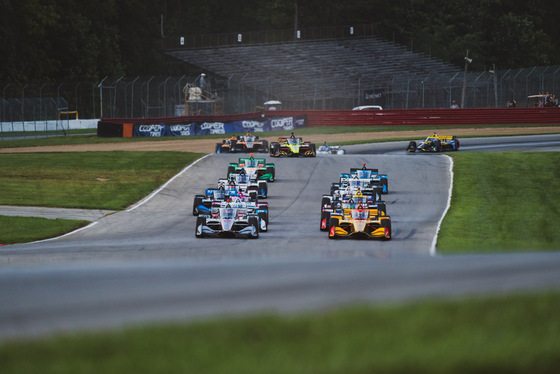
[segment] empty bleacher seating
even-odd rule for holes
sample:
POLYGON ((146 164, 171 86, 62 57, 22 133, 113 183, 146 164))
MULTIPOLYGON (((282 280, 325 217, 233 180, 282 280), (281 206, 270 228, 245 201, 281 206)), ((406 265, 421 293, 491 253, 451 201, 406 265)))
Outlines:
POLYGON ((380 86, 387 85, 394 79, 400 79, 404 76, 426 76, 430 74, 457 74, 462 68, 427 57, 423 54, 412 52, 401 46, 381 40, 374 37, 329 40, 299 41, 274 44, 242 45, 218 47, 203 49, 174 50, 167 53, 177 58, 199 67, 205 71, 267 94, 284 102, 345 99, 357 97, 360 87, 360 82, 367 79, 380 86))

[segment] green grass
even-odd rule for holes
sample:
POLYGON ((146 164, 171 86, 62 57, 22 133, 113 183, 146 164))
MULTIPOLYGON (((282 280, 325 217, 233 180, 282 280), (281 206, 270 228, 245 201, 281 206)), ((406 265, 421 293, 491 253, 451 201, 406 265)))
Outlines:
POLYGON ((0 216, 0 244, 12 244, 28 242, 59 236, 87 225, 90 221, 58 219, 51 219, 35 217, 0 216))
POLYGON ((182 152, 77 152, 71 153, 19 154, 8 154, 0 156, 0 173, 2 180, 0 187, 0 205, 34 206, 120 210, 140 199, 165 182, 187 165, 202 156, 202 154, 182 152))
POLYGON ((437 244, 437 250, 441 253, 470 252, 502 252, 536 250, 560 250, 560 152, 484 152, 461 153, 452 153, 454 164, 454 179, 451 206, 442 224, 437 244))
POLYGON ((116 332, 62 336, 36 341, 9 342, 0 344, 0 360, 3 374, 22 373, 91 374, 224 373, 291 373, 343 373, 347 374, 380 373, 457 373, 533 373, 555 373, 560 365, 560 320, 557 315, 560 305, 560 293, 546 293, 538 295, 524 295, 455 301, 428 301, 410 304, 378 307, 356 306, 332 312, 301 316, 265 315, 191 323, 131 328, 116 332))

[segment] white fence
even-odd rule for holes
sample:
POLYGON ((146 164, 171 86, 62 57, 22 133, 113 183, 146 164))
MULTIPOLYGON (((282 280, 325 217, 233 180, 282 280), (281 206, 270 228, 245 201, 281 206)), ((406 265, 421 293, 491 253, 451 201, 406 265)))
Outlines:
POLYGON ((27 132, 58 131, 63 131, 81 129, 96 129, 97 127, 98 119, 81 119, 75 120, 30 121, 20 122, 0 122, 0 133, 27 132))

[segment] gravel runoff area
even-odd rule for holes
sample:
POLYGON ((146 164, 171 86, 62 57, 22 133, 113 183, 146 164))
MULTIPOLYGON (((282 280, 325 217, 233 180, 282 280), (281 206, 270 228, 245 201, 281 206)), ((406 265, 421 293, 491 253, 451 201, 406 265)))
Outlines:
MULTIPOLYGON (((0 153, 22 153, 45 152, 74 152, 97 151, 179 151, 203 153, 211 153, 215 151, 215 145, 221 139, 182 139, 178 140, 152 141, 70 145, 11 148, 1 148, 0 142, 0 153)), ((336 142, 362 140, 366 141, 373 140, 403 138, 413 140, 421 139, 432 134, 432 130, 417 130, 415 131, 360 132, 356 133, 324 134, 305 135, 304 140, 320 144, 324 142, 332 143, 336 142)), ((528 127, 496 128, 490 127, 482 129, 475 129, 469 128, 433 130, 441 134, 461 136, 469 136, 478 135, 482 136, 499 135, 537 134, 560 133, 560 126, 549 126, 547 127, 528 127)), ((274 141, 278 138, 261 136, 263 140, 274 141)))

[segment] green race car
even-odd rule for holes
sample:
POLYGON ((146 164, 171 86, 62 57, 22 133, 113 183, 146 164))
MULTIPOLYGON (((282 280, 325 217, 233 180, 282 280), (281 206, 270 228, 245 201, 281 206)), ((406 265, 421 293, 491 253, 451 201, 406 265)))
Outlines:
POLYGON ((246 173, 250 181, 251 180, 266 180, 270 182, 274 182, 275 178, 275 167, 274 163, 266 163, 266 158, 254 158, 252 152, 250 156, 251 157, 239 158, 237 163, 230 163, 228 167, 227 178, 229 179, 231 174, 238 174, 242 172, 246 173))

